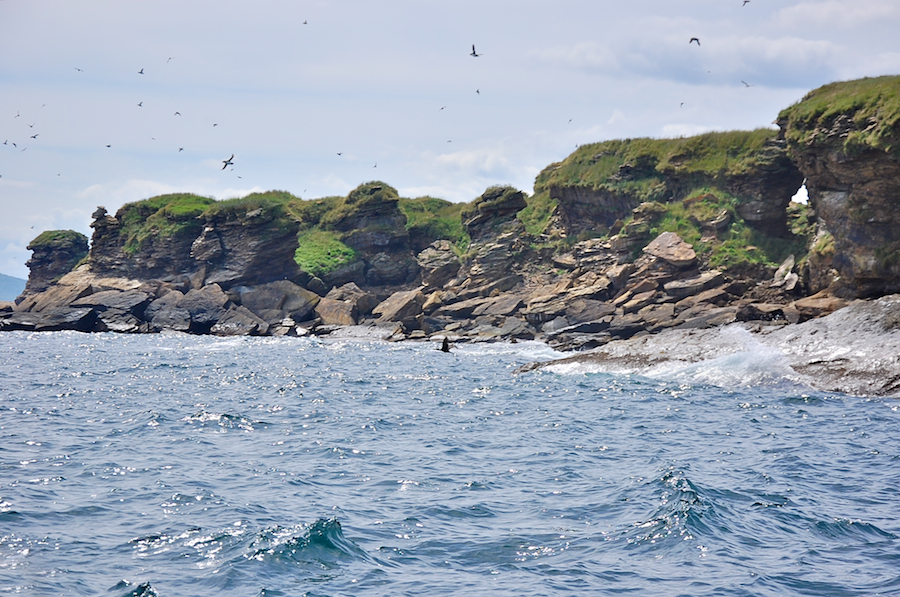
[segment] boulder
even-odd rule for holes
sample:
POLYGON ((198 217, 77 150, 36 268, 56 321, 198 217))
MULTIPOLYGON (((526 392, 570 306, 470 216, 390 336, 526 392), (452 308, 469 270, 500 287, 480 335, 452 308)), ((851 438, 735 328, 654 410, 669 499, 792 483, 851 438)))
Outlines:
POLYGON ((518 311, 523 304, 522 298, 517 295, 508 294, 502 295, 488 299, 472 311, 472 315, 477 316, 485 315, 496 316, 508 316, 518 311))
POLYGON ((379 302, 373 294, 363 290, 353 282, 349 282, 339 287, 332 288, 324 297, 328 299, 349 302, 355 306, 359 314, 363 316, 370 314, 375 307, 379 302))
POLYGON ((240 287, 235 289, 240 304, 259 316, 269 320, 263 316, 263 312, 276 310, 282 313, 274 319, 280 319, 287 315, 298 321, 306 319, 312 312, 320 298, 317 294, 298 285, 288 280, 279 280, 251 287, 240 287))
POLYGON ((645 253, 662 260, 678 268, 685 268, 693 265, 696 261, 696 254, 692 246, 681 239, 676 233, 670 232, 664 232, 651 242, 643 249, 645 253))
POLYGON ((406 291, 400 291, 393 294, 385 300, 378 304, 373 310, 373 314, 379 317, 379 321, 384 322, 398 322, 410 317, 414 317, 422 313, 422 307, 425 301, 423 293, 418 289, 406 291))
POLYGON ((56 284, 51 286, 46 290, 37 294, 30 295, 17 305, 16 311, 40 313, 66 307, 76 300, 83 298, 93 293, 94 289, 89 281, 83 281, 76 285, 56 284))
POLYGON ((670 296, 676 299, 680 299, 697 294, 719 285, 723 283, 723 275, 720 271, 714 270, 709 270, 686 279, 676 280, 664 284, 664 290, 670 296))
POLYGON ((356 305, 348 301, 331 299, 326 297, 320 300, 315 309, 315 313, 321 320, 323 325, 334 325, 349 326, 356 325, 358 321, 358 311, 356 305))
POLYGON ((175 303, 175 308, 187 311, 190 316, 190 331, 197 333, 207 333, 216 322, 224 315, 229 299, 218 284, 211 284, 199 289, 192 289, 175 303))
POLYGON ((177 307, 179 301, 185 296, 181 291, 171 290, 166 294, 150 303, 144 312, 144 317, 149 323, 152 330, 159 331, 166 329, 178 331, 188 331, 190 327, 190 314, 186 309, 177 307))
POLYGON ((120 291, 115 289, 97 292, 76 300, 70 304, 75 307, 91 307, 100 311, 117 310, 141 316, 152 298, 147 293, 137 290, 120 291))
POLYGON ((793 303, 794 308, 798 309, 800 321, 804 321, 829 314, 848 305, 848 301, 837 297, 833 297, 823 292, 818 294, 798 300, 793 303))
POLYGON ((143 330, 143 321, 137 318, 134 314, 127 310, 115 308, 106 308, 98 311, 97 316, 97 321, 94 327, 94 331, 105 331, 121 333, 136 333, 143 330))
POLYGON ((211 327, 210 332, 217 335, 228 336, 265 335, 269 329, 269 324, 245 307, 232 305, 211 327))

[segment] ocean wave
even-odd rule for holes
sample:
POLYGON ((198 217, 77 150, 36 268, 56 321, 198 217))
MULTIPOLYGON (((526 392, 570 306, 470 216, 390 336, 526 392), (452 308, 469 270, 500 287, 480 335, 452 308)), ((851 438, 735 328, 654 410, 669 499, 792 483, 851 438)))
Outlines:
POLYGON ((297 527, 288 527, 274 526, 259 532, 250 546, 250 553, 246 556, 248 559, 269 562, 276 561, 315 564, 328 568, 337 567, 346 562, 358 560, 369 561, 369 556, 359 546, 344 536, 340 523, 335 517, 328 519, 318 519, 311 524, 297 527))

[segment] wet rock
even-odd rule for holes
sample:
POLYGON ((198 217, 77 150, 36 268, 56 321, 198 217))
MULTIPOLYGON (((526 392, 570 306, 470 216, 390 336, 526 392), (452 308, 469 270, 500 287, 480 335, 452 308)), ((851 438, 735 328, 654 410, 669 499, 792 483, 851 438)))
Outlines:
POLYGON ((137 290, 124 291, 114 290, 107 290, 94 293, 71 302, 72 307, 92 307, 99 311, 116 310, 130 313, 139 317, 143 315, 144 310, 151 301, 151 297, 147 293, 137 290))
POLYGON ((135 333, 143 331, 143 321, 127 310, 115 308, 106 308, 97 312, 97 320, 92 331, 105 331, 121 333, 135 333))
POLYGON ((171 290, 161 297, 151 302, 144 312, 144 318, 150 322, 151 329, 155 331, 168 330, 187 332, 190 328, 191 317, 188 310, 177 306, 179 302, 184 296, 182 292, 175 290, 171 290))
POLYGON ((296 321, 301 321, 310 317, 320 298, 317 294, 298 285, 288 280, 280 280, 252 287, 239 287, 232 290, 237 296, 239 303, 267 321, 279 320, 288 315, 296 321))
POLYGON ((199 289, 192 289, 175 303, 176 308, 188 311, 190 318, 190 331, 197 333, 208 333, 214 324, 224 315, 229 299, 218 284, 211 284, 199 289))
POLYGON ((210 332, 217 335, 229 336, 265 335, 269 330, 269 324, 242 305, 232 305, 211 327, 210 332))
POLYGON ((87 332, 93 331, 97 320, 97 313, 89 307, 74 308, 62 307, 54 310, 42 312, 14 312, 0 319, 0 330, 9 331, 54 331, 71 330, 87 332))

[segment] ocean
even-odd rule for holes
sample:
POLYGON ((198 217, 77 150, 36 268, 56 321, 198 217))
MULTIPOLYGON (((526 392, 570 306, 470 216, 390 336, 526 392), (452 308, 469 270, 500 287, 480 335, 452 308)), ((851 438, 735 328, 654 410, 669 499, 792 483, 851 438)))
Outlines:
POLYGON ((818 392, 792 382, 782 371, 777 354, 760 349, 677 370, 611 373, 573 366, 514 373, 524 363, 561 356, 540 343, 461 344, 445 355, 429 343, 387 343, 369 338, 222 338, 174 334, 136 335, 12 332, 0 337, 0 595, 185 596, 535 595, 838 596, 900 595, 900 401, 818 392))

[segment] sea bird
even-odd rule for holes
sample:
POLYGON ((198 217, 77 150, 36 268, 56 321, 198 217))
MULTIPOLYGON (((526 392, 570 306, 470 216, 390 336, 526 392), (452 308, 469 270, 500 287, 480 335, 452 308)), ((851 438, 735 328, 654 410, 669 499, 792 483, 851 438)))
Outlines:
POLYGON ((342 152, 337 152, 338 157, 339 156, 342 156, 342 152))
POLYGON ((173 59, 174 58, 176 57, 170 57, 167 59, 167 63, 173 59))
POLYGON ((144 70, 142 67, 142 70, 141 68, 139 72, 138 70, 138 74, 142 74, 143 76, 144 72, 144 70))
POLYGON ((750 2, 750 0, 743 0, 742 6, 744 6, 750 2))
POLYGON ((472 52, 469 54, 474 57, 478 57, 481 56, 481 55, 477 53, 475 47, 473 43, 472 48, 472 52))
POLYGON ((174 116, 181 116, 181 113, 177 111, 174 114, 174 116))
POLYGON ((33 135, 29 138, 35 139, 37 138, 39 134, 34 134, 36 135, 33 135))
POLYGON ((689 39, 689 44, 695 42, 700 46, 700 42, 698 38, 694 37, 693 37, 689 39))
POLYGON ((742 80, 741 81, 747 88, 754 86, 742 80))
POLYGON ((76 71, 81 72, 83 72, 83 69, 77 68, 79 67, 74 67, 76 71))
POLYGON ((182 147, 181 147, 177 150, 180 152, 181 152, 185 149, 182 147))
POLYGON ((226 160, 223 161, 223 166, 222 170, 225 170, 228 166, 232 166, 233 162, 234 154, 232 154, 232 156, 226 160))
POLYGON ((137 104, 138 107, 142 107, 142 103, 143 103, 142 101, 137 104))
POLYGON ((479 94, 480 96, 480 90, 478 89, 476 89, 476 94, 479 94))

